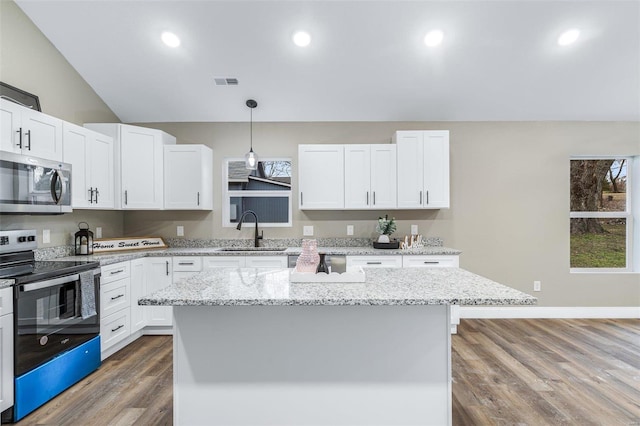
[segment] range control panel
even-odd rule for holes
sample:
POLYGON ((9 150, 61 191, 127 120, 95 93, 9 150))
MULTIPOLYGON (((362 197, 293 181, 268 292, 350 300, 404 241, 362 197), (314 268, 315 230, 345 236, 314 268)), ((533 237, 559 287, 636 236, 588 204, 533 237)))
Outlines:
POLYGON ((0 253, 5 253, 9 252, 33 250, 37 248, 36 234, 36 230, 14 230, 12 231, 0 231, 0 253))

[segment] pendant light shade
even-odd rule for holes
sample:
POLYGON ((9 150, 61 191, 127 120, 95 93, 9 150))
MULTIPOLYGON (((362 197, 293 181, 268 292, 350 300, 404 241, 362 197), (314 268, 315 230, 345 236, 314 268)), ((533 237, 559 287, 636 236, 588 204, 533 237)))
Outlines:
POLYGON ((249 152, 245 156, 245 165, 246 169, 251 170, 257 170, 258 158, 257 154, 253 151, 252 146, 252 112, 255 107, 257 107, 257 103, 254 99, 250 99, 246 101, 246 105, 250 108, 250 148, 249 152))

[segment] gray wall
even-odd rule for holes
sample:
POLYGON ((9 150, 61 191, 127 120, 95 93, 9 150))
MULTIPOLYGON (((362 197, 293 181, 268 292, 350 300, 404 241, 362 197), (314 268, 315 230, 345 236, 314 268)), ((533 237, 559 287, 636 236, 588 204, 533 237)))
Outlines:
MULTIPOLYGON (((119 122, 118 118, 96 94, 58 51, 30 21, 13 1, 0 0, 0 80, 38 96, 44 113, 78 124, 91 121, 119 122)), ((58 246, 72 243, 71 235, 78 230, 77 223, 81 221, 87 221, 93 230, 97 226, 103 227, 104 236, 118 236, 123 234, 123 212, 76 211, 73 213, 60 216, 26 216, 0 215, 0 229, 38 229, 39 247, 58 246), (49 229, 51 233, 51 244, 42 244, 42 229, 49 229)))
MULTIPOLYGON (((397 235, 409 234, 410 224, 418 224, 423 235, 444 237, 445 245, 463 250, 461 265, 472 271, 527 292, 531 292, 533 280, 541 280, 543 292, 537 293, 541 306, 640 306, 640 279, 637 274, 569 274, 568 198, 569 156, 580 154, 607 155, 640 155, 640 123, 546 122, 511 123, 479 122, 411 123, 254 123, 254 148, 259 155, 297 157, 297 145, 301 143, 387 143, 395 129, 450 129, 451 136, 451 209, 435 211, 306 212, 297 210, 297 200, 294 196, 294 228, 270 228, 265 230, 265 237, 301 237, 303 225, 314 224, 317 237, 346 236, 346 225, 355 224, 356 236, 370 236, 378 216, 388 212, 399 220, 397 235)), ((0 228, 5 229, 27 228, 52 229, 52 245, 68 244, 79 220, 87 221, 92 227, 103 226, 105 236, 148 235, 175 236, 175 225, 184 225, 187 238, 251 238, 251 229, 221 228, 221 164, 224 157, 242 157, 248 147, 248 123, 164 123, 149 125, 176 135, 179 143, 205 143, 214 149, 214 212, 101 212, 79 211, 63 216, 0 216, 0 228)), ((46 113, 80 124, 87 121, 110 122, 119 120, 12 1, 0 1, 0 80, 37 94, 46 113)), ((297 169, 294 161, 294 194, 297 186, 297 169)))

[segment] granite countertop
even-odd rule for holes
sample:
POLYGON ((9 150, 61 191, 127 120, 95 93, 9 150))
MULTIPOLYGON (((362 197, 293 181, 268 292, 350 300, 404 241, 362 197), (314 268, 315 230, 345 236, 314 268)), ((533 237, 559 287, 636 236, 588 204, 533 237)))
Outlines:
MULTIPOLYGON (((303 250, 299 247, 290 247, 277 252, 270 248, 264 248, 260 250, 247 250, 235 249, 231 251, 223 251, 221 247, 187 247, 183 248, 175 248, 144 250, 98 254, 87 256, 68 256, 50 260, 64 260, 97 261, 103 266, 135 259, 146 257, 174 256, 282 256, 299 254, 303 250)), ((459 255, 461 251, 445 247, 435 247, 429 246, 421 249, 403 250, 391 250, 375 249, 371 247, 319 247, 318 252, 333 255, 459 255)))
POLYGON ((8 288, 9 287, 13 286, 14 282, 14 280, 12 279, 0 279, 0 289, 8 288))
POLYGON ((432 269, 414 268, 366 268, 366 283, 289 283, 289 269, 270 270, 250 268, 235 269, 223 268, 203 272, 160 290, 139 300, 139 305, 183 306, 313 305, 422 305, 453 304, 476 305, 532 305, 538 302, 536 298, 460 268, 436 268, 432 269))

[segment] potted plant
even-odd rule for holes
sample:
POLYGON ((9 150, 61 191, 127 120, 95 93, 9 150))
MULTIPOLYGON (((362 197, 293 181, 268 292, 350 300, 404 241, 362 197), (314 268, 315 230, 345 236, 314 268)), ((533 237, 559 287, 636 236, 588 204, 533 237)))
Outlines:
POLYGON ((395 233, 396 227, 395 218, 389 219, 387 214, 384 218, 380 217, 376 226, 376 231, 380 234, 378 238, 378 242, 383 243, 389 243, 390 239, 389 237, 394 231, 395 233))

